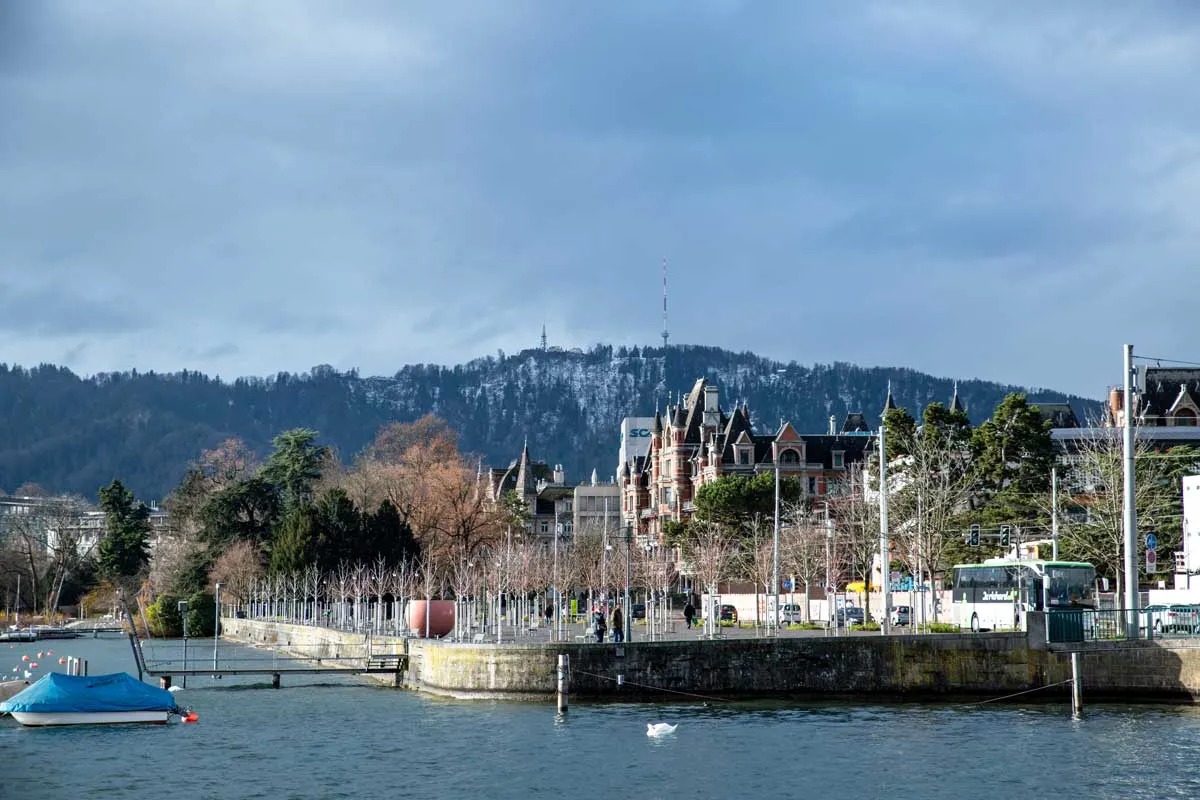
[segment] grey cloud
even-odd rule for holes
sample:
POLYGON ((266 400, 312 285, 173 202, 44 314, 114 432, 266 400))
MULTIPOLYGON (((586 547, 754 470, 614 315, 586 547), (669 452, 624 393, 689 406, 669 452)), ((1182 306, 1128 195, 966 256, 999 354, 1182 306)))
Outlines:
MULTIPOLYGON (((514 0, 503 7, 361 3, 215 4, 0 4, 0 283, 17 276, 42 306, 61 296, 79 304, 117 292, 138 311, 101 300, 86 331, 95 345, 74 355, 90 369, 182 367, 194 359, 227 375, 303 369, 320 362, 390 374, 405 360, 450 362, 534 343, 543 320, 562 346, 658 341, 659 262, 670 261, 674 339, 758 350, 784 358, 911 364, 940 373, 983 376, 1089 392, 1108 380, 1108 344, 1095 341, 1068 360, 1027 355, 1063 330, 1127 317, 1127 298, 1141 296, 1119 278, 1123 263, 1152 264, 1156 283, 1189 275, 1200 112, 1193 102, 1197 13, 1188 3, 1142 7, 1137 13, 1084 2, 991 5, 683 2, 571 7, 514 0), (1021 325, 976 330, 972 305, 998 297, 1025 317, 1021 325), (1090 293, 1085 304, 1078 287, 1119 285, 1129 290, 1090 293)), ((1 323, 16 361, 61 358, 62 341, 83 314, 17 310, 1 323)), ((1191 346, 1184 334, 1160 324, 1112 334, 1150 336, 1157 348, 1172 351, 1191 346)))
MULTIPOLYGON (((122 334, 152 327, 153 320, 139 312, 124 296, 109 298, 79 296, 69 287, 28 289, 8 283, 0 283, 0 331, 46 337, 76 336, 82 334, 122 334)), ((77 345, 70 352, 77 352, 81 345, 77 345)))

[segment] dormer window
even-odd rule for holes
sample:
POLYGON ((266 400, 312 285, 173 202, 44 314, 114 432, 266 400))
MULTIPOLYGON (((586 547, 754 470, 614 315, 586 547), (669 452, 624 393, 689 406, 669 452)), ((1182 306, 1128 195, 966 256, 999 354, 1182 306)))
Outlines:
POLYGON ((832 469, 844 469, 844 451, 836 450, 832 452, 832 469))
POLYGON ((752 460, 752 447, 739 445, 736 449, 737 455, 737 463, 740 465, 749 465, 752 460))
POLYGON ((796 450, 788 448, 782 451, 779 456, 780 465, 797 465, 800 461, 800 457, 796 450))

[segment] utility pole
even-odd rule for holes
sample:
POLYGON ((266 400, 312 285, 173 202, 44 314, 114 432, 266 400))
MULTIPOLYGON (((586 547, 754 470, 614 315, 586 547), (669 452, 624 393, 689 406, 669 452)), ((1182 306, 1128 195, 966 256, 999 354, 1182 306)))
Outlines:
POLYGON ((768 623, 768 628, 774 630, 778 628, 779 612, 779 544, 780 522, 780 473, 777 455, 775 461, 775 482, 774 513, 772 591, 774 599, 774 606, 769 616, 768 623))
POLYGON ((890 632, 890 551, 888 535, 888 503, 886 441, 886 426, 881 422, 879 431, 880 495, 880 556, 883 614, 881 620, 881 634, 886 635, 890 632))
POLYGON ((1127 634, 1131 639, 1137 635, 1137 610, 1139 598, 1138 585, 1138 565, 1135 557, 1137 530, 1136 522, 1134 448, 1134 399, 1133 394, 1136 389, 1133 368, 1133 346, 1127 343, 1124 348, 1124 383, 1123 470, 1124 498, 1123 502, 1125 595, 1124 604, 1126 611, 1127 634))
POLYGON ((1057 496, 1058 481, 1057 474, 1057 468, 1053 466, 1052 471, 1052 560, 1057 561, 1059 556, 1058 549, 1058 542, 1059 528, 1058 519, 1057 496))

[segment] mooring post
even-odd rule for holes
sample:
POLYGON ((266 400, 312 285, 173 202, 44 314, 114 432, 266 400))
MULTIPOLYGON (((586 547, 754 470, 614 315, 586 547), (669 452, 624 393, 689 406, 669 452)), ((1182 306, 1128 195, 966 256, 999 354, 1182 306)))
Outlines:
POLYGON ((1083 708, 1081 675, 1080 664, 1080 656, 1078 652, 1073 652, 1070 654, 1072 677, 1071 695, 1072 699, 1072 715, 1076 717, 1081 716, 1083 708))
POLYGON ((172 684, 172 679, 170 675, 164 675, 160 677, 160 688, 165 689, 170 689, 172 684))
POLYGON ((83 676, 88 676, 88 663, 87 659, 81 659, 80 663, 82 666, 82 670, 79 674, 83 676))
POLYGON ((272 673, 272 685, 271 683, 273 689, 279 689, 281 681, 279 673, 272 673))
POLYGON ((569 658, 568 654, 559 654, 557 663, 558 667, 557 678, 557 708, 560 713, 565 713, 568 709, 568 695, 569 689, 568 680, 569 658))

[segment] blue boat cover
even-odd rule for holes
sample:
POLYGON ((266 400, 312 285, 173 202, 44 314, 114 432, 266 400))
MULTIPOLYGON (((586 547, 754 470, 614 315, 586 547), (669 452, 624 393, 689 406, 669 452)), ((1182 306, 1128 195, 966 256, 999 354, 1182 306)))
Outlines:
POLYGON ((142 711, 172 711, 178 709, 171 692, 143 683, 125 672, 94 676, 72 676, 60 673, 50 673, 0 705, 0 712, 67 713, 142 711))

